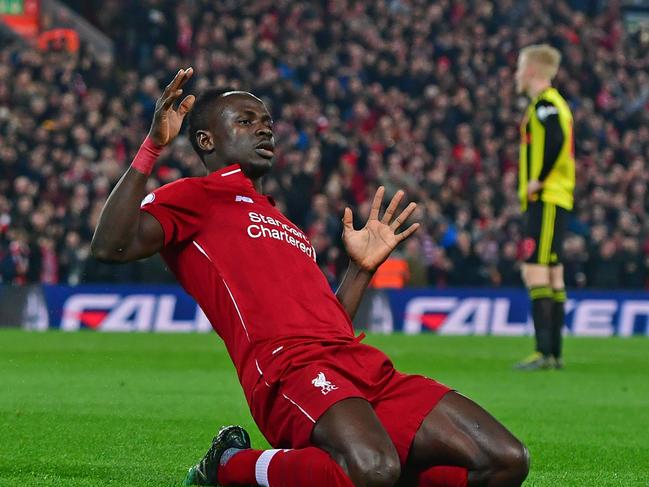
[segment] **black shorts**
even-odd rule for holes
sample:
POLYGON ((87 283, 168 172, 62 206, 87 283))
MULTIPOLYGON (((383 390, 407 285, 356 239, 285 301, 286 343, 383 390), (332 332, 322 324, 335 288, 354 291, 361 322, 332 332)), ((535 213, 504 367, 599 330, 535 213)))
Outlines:
POLYGON ((525 219, 525 228, 524 251, 525 262, 544 265, 557 265, 561 263, 562 246, 568 218, 569 211, 552 203, 540 201, 528 202, 528 208, 524 215, 525 219))

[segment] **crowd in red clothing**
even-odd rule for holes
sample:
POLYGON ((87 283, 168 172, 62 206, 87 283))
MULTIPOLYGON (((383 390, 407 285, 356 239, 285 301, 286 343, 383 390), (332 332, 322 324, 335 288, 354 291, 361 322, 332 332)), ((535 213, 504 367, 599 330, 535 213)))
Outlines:
MULTIPOLYGON (((12 45, 0 48, 0 274, 4 283, 44 282, 151 281, 171 279, 157 259, 124 266, 105 266, 89 257, 88 246, 101 206, 146 134, 160 90, 180 67, 193 66, 196 73, 187 91, 196 92, 213 84, 250 90, 268 102, 274 117, 278 145, 276 167, 264 186, 288 216, 305 230, 317 251, 319 264, 333 284, 347 264, 340 240, 342 209, 351 204, 360 224, 368 213, 369 199, 379 184, 385 185, 389 197, 400 188, 421 205, 415 215, 423 227, 399 252, 409 265, 411 286, 519 286, 521 219, 516 194, 519 122, 527 102, 514 93, 513 76, 518 50, 529 43, 548 42, 560 49, 564 57, 556 83, 574 112, 577 162, 576 202, 564 248, 567 284, 572 287, 646 287, 649 274, 649 198, 647 194, 649 150, 649 35, 627 32, 614 1, 603 9, 591 1, 470 1, 378 0, 373 2, 258 0, 243 2, 202 0, 122 2, 78 1, 76 7, 116 41, 116 60, 95 57, 84 45, 78 53, 42 52, 12 45)), ((163 155, 150 181, 150 189, 187 175, 202 175, 204 170, 185 136, 179 138, 163 155)))

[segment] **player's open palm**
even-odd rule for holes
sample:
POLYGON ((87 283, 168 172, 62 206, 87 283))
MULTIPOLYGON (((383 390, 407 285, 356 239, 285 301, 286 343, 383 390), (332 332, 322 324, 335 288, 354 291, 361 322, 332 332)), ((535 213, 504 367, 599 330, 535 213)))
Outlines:
POLYGON ((191 77, 193 73, 193 68, 191 68, 181 69, 167 86, 156 103, 155 111, 153 121, 149 132, 149 136, 154 143, 160 146, 164 146, 170 143, 179 133, 184 117, 191 109, 196 98, 192 95, 187 95, 175 109, 174 104, 183 92, 182 87, 191 77))
POLYGON ((389 204, 382 218, 379 221, 379 213, 384 194, 384 187, 380 186, 375 195, 368 220, 365 226, 359 230, 353 229, 353 216, 350 208, 346 208, 343 217, 343 241, 347 252, 353 261, 364 270, 371 272, 375 271, 387 258, 397 245, 413 234, 419 227, 419 223, 414 223, 401 233, 397 233, 398 229, 408 218, 416 208, 416 203, 411 202, 396 218, 392 218, 404 194, 401 190, 396 193, 389 204))

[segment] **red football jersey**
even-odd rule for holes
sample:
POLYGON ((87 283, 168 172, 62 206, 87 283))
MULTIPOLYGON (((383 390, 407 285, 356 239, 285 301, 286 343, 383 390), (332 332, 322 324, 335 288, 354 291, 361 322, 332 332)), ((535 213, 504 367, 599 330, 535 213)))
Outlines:
POLYGON ((203 177, 182 179, 163 186, 143 199, 141 209, 153 215, 161 224, 165 235, 162 256, 183 287, 198 303, 225 344, 234 363, 246 395, 259 380, 274 381, 289 362, 289 358, 316 344, 354 341, 353 327, 346 312, 334 294, 316 262, 315 250, 305 235, 276 208, 271 198, 257 193, 252 183, 242 172, 238 165, 233 165, 203 177))

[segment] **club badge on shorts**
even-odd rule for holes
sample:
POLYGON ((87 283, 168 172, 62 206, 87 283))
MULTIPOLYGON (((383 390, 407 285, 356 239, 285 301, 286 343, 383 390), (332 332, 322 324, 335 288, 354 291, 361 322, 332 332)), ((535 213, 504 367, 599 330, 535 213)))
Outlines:
POLYGON ((322 395, 326 395, 332 391, 338 389, 338 386, 334 385, 328 380, 326 378, 323 372, 319 372, 316 378, 312 379, 312 384, 317 388, 321 388, 322 395))

